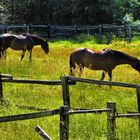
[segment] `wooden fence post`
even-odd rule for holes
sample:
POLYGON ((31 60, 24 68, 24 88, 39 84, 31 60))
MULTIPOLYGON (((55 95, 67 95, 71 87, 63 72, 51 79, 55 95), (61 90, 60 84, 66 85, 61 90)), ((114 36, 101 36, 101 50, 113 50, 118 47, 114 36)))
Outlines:
POLYGON ((138 113, 140 113, 140 86, 139 86, 136 88, 137 92, 137 99, 138 109, 138 113))
POLYGON ((68 77, 64 76, 62 78, 61 76, 62 87, 63 97, 63 101, 64 107, 61 108, 60 111, 61 109, 60 113, 61 111, 60 116, 60 140, 68 140, 69 126, 69 115, 66 115, 65 112, 69 110, 70 106, 70 103, 69 90, 68 77))
POLYGON ((7 25, 4 29, 4 33, 7 33, 8 32, 7 25))
POLYGON ((107 33, 106 36, 106 40, 107 40, 106 44, 110 44, 110 43, 112 39, 112 33, 110 32, 111 33, 107 33))
POLYGON ((75 35, 77 35, 78 31, 78 27, 79 26, 75 25, 75 35))
POLYGON ((65 106, 60 107, 60 140, 68 140, 69 138, 69 115, 66 113, 69 111, 69 107, 67 105, 65 106))
POLYGON ((103 43, 102 42, 102 25, 99 25, 99 44, 103 43))
POLYGON ((115 140, 116 138, 116 131, 115 133, 116 125, 116 103, 114 102, 107 102, 107 108, 111 110, 107 112, 107 127, 108 131, 107 136, 107 140, 115 140))
POLYGON ((0 100, 3 100, 3 93, 2 80, 2 76, 0 72, 0 100))
POLYGON ((47 36, 48 34, 48 39, 50 39, 51 35, 51 28, 49 23, 47 27, 47 33, 48 31, 47 36))
MULTIPOLYGON (((140 87, 139 85, 136 89, 137 93, 137 101, 138 109, 138 113, 140 113, 140 87)), ((139 133, 140 131, 140 117, 139 120, 139 124, 138 129, 139 127, 139 133)), ((139 134, 140 136, 140 133, 139 134)))
POLYGON ((89 37, 89 31, 90 31, 88 27, 88 24, 87 27, 87 34, 89 37))
POLYGON ((32 28, 31 24, 29 24, 27 29, 27 33, 32 33, 32 28))
POLYGON ((64 105, 68 105, 70 109, 70 103, 69 90, 68 77, 64 76, 62 77, 61 78, 62 85, 63 99, 64 105))

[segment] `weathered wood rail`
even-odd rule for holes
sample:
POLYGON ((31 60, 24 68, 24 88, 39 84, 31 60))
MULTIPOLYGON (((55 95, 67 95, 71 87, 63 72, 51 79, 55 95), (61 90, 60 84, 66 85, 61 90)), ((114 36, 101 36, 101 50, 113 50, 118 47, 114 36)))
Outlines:
MULTIPOLYGON (((116 82, 102 81, 87 79, 73 77, 67 76, 63 76, 58 80, 30 80, 16 79, 14 78, 10 75, 0 74, 0 97, 2 101, 4 96, 3 91, 3 82, 17 83, 30 84, 36 84, 53 85, 57 85, 62 86, 63 101, 63 105, 57 109, 53 110, 48 110, 32 113, 14 115, 8 116, 4 116, 0 117, 0 122, 8 122, 22 120, 33 119, 37 118, 50 116, 55 115, 60 115, 60 140, 68 140, 69 138, 69 117, 70 115, 88 113, 93 113, 97 114, 102 113, 106 113, 107 115, 107 138, 108 140, 112 140, 116 139, 116 119, 127 117, 128 118, 132 118, 139 119, 140 121, 140 85, 138 84, 133 84, 116 82), (76 110, 78 109, 72 109, 70 103, 69 87, 70 85, 74 85, 78 82, 82 82, 90 84, 106 85, 111 86, 119 86, 123 87, 134 88, 136 89, 137 97, 138 108, 138 112, 135 113, 121 114, 117 112, 116 103, 114 102, 107 102, 107 107, 104 109, 82 109, 76 110)), ((36 130, 44 139, 51 139, 41 128, 37 127, 36 130)))
MULTIPOLYGON (((105 85, 110 86, 118 86, 130 88, 134 88, 136 89, 137 99, 136 99, 138 106, 138 112, 131 114, 118 114, 117 111, 116 107, 116 103, 107 103, 107 107, 106 109, 88 110, 74 110, 70 112, 67 112, 66 110, 65 117, 66 118, 65 121, 67 122, 63 123, 68 127, 70 126, 66 125, 69 124, 69 117, 68 115, 84 113, 89 113, 106 112, 107 114, 107 126, 108 132, 107 139, 109 140, 113 140, 117 139, 116 136, 116 119, 118 118, 127 117, 132 118, 136 118, 140 120, 140 86, 139 84, 133 84, 118 82, 103 81, 87 79, 73 77, 67 76, 63 77, 61 77, 62 82, 63 94, 64 105, 67 105, 69 107, 71 106, 70 103, 69 89, 69 85, 67 81, 71 80, 74 81, 75 81, 75 83, 79 82, 91 84, 105 85)), ((68 134, 65 134, 63 138, 66 140, 68 140, 68 134)), ((68 129, 67 127, 67 131, 66 131, 62 129, 63 133, 68 133, 68 129)), ((140 126, 140 121, 139 124, 140 126)))
POLYGON ((25 120, 39 118, 48 116, 52 116, 55 115, 60 114, 60 110, 58 109, 54 110, 49 110, 51 111, 48 110, 40 112, 32 113, 25 114, 13 115, 8 116, 0 117, 0 122, 9 122, 21 120, 25 120))
POLYGON ((98 38, 99 42, 101 43, 103 39, 102 36, 106 36, 106 39, 108 43, 111 41, 112 37, 112 35, 115 35, 116 37, 120 37, 130 42, 132 37, 136 35, 139 36, 140 34, 140 26, 138 25, 130 25, 126 26, 122 25, 120 26, 107 24, 88 26, 90 25, 80 26, 76 25, 70 26, 63 26, 53 25, 47 24, 49 25, 0 25, 0 32, 2 33, 11 31, 17 33, 21 33, 25 32, 36 33, 41 36, 47 38, 53 38, 51 39, 58 38, 66 38, 72 37, 80 33, 97 36, 95 37, 98 38))
POLYGON ((35 129, 38 133, 38 134, 44 138, 46 140, 52 140, 44 130, 39 126, 38 125, 35 129))

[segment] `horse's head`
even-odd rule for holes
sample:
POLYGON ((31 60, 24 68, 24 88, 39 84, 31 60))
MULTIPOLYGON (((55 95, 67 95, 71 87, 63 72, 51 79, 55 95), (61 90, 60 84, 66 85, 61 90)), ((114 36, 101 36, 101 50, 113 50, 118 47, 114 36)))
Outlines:
POLYGON ((49 53, 49 47, 47 39, 46 41, 44 41, 41 45, 42 48, 46 54, 49 53))
POLYGON ((131 66, 140 73, 140 60, 139 60, 136 58, 134 62, 131 66))

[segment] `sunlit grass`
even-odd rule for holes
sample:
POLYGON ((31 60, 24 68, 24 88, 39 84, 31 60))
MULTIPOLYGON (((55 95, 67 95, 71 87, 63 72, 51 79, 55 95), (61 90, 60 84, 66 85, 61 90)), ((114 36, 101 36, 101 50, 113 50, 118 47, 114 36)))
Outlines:
MULTIPOLYGON (((25 57, 22 62, 19 61, 21 56, 21 52, 15 51, 9 49, 8 51, 6 60, 0 60, 1 65, 0 70, 1 73, 11 74, 14 78, 27 79, 54 80, 59 80, 61 76, 65 75, 69 75, 69 57, 71 52, 75 49, 80 47, 84 47, 99 50, 106 48, 110 48, 119 50, 139 58, 140 60, 140 41, 132 41, 132 43, 128 43, 124 41, 113 41, 110 45, 102 44, 96 44, 94 40, 88 39, 83 42, 84 36, 82 40, 79 37, 79 41, 67 40, 58 41, 54 42, 49 42, 50 49, 50 53, 46 55, 40 47, 41 46, 35 46, 33 50, 32 62, 29 61, 29 54, 30 53, 26 52, 25 57)), ((62 95, 62 91, 61 86, 33 85, 29 84, 24 84, 4 83, 3 89, 5 102, 4 104, 0 106, 0 116, 10 115, 24 113, 34 112, 45 109, 54 109, 58 108, 63 105, 62 95)), ((112 101, 116 102, 117 106, 118 112, 125 113, 128 111, 135 112, 137 111, 136 93, 135 89, 116 87, 111 88, 107 86, 103 86, 99 88, 98 85, 93 85, 82 83, 78 83, 74 86, 70 86, 70 93, 71 107, 76 108, 82 108, 97 109, 106 108, 106 101, 112 101)), ((29 139, 38 140, 42 138, 35 132, 34 128, 39 125, 55 140, 59 140, 59 116, 55 116, 53 117, 48 117, 32 120, 14 122, 6 123, 1 123, 0 128, 0 139, 4 140, 8 139, 15 140, 22 140, 29 139)), ((91 114, 86 115, 75 115, 70 117, 70 139, 82 140, 93 139, 102 140, 106 139, 106 115, 96 114, 98 115, 91 114)), ((140 77, 139 73, 127 65, 122 65, 117 67, 113 72, 113 81, 123 82, 134 83, 140 84, 140 77)), ((137 128, 137 121, 129 120, 126 126, 126 121, 123 119, 117 121, 117 134, 120 139, 130 139, 138 137, 138 132, 134 130, 137 128), (128 127, 132 127, 129 131, 128 127)), ((94 71, 87 69, 85 69, 82 76, 84 78, 96 79, 97 80, 101 78, 102 71, 94 71)), ((108 76, 106 76, 105 80, 108 80, 108 76)))

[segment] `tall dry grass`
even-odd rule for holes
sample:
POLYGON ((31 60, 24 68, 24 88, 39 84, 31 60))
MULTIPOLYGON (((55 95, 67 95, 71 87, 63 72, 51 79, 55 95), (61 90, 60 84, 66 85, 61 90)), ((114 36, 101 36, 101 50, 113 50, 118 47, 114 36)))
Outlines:
MULTIPOLYGON (((69 74, 69 57, 71 52, 76 48, 83 47, 100 50, 104 48, 109 48, 116 49, 137 57, 140 59, 140 41, 135 41, 131 43, 128 43, 124 41, 115 41, 108 45, 102 44, 97 44, 91 38, 84 41, 77 42, 74 40, 66 40, 54 42, 49 42, 50 52, 47 56, 39 46, 34 47, 33 52, 33 58, 32 62, 29 62, 29 56, 28 51, 22 63, 19 61, 20 59, 21 52, 17 52, 10 49, 8 50, 7 59, 5 60, 0 60, 0 72, 2 73, 11 74, 13 77, 23 79, 58 80, 61 76, 69 74)), ((25 85, 21 84, 4 83, 4 95, 5 103, 0 106, 0 116, 11 115, 23 113, 35 112, 44 109, 54 109, 58 108, 63 104, 62 97, 62 93, 61 86, 32 85, 28 84, 25 85)), ((117 103, 118 112, 125 113, 128 111, 137 111, 136 92, 134 89, 115 87, 110 88, 106 86, 98 87, 98 85, 93 85, 81 83, 77 83, 76 86, 70 86, 70 92, 71 106, 78 108, 87 108, 91 109, 106 108, 106 101, 113 101, 117 103)), ((39 125, 55 140, 59 140, 59 116, 54 116, 52 117, 48 117, 32 120, 21 121, 5 123, 1 123, 0 128, 0 139, 5 140, 11 139, 12 140, 33 140, 38 140, 42 138, 34 131, 35 126, 39 125)), ((106 127, 106 114, 89 114, 87 115, 75 115, 70 117, 70 139, 73 140, 94 140, 92 139, 101 140, 106 139, 106 135, 107 131, 106 127)), ((138 120, 127 120, 121 119, 117 121, 117 137, 122 140, 137 139, 138 137, 138 126, 137 128, 138 120)), ((113 81, 135 83, 140 84, 140 74, 128 65, 121 65, 116 68, 113 72, 113 81)), ((82 76, 84 78, 96 79, 100 79, 102 71, 93 71, 86 68, 82 76)), ((104 80, 108 80, 107 76, 104 80)))

